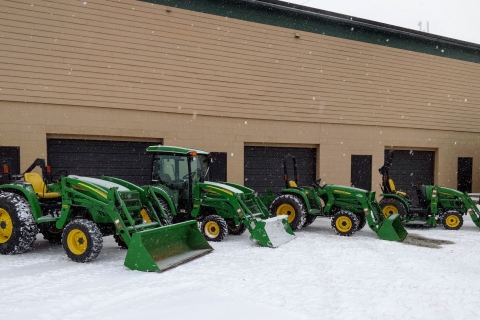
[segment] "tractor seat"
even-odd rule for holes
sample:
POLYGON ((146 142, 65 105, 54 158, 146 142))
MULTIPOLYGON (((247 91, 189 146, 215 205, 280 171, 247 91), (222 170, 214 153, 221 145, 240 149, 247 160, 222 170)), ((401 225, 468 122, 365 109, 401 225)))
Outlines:
POLYGON ((405 197, 406 197, 407 194, 405 192, 399 191, 396 190, 394 183, 392 179, 389 179, 388 181, 388 185, 391 192, 400 196, 405 197))
POLYGON ((165 173, 160 175, 160 178, 163 183, 172 183, 173 181, 173 180, 169 174, 168 174, 165 173))
POLYGON ((34 191, 39 198, 43 198, 47 199, 60 197, 60 194, 57 192, 48 192, 47 188, 41 176, 37 173, 29 172, 31 173, 25 173, 24 176, 24 180, 32 185, 34 191))
POLYGON ((291 180, 289 180, 288 183, 289 187, 292 188, 297 188, 297 185, 295 181, 291 180))

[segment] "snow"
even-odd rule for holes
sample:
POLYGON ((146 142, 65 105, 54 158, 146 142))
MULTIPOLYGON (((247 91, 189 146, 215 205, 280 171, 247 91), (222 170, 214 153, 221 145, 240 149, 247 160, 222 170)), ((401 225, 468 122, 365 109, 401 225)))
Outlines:
POLYGON ((480 283, 477 279, 480 269, 480 248, 477 244, 480 231, 466 215, 464 225, 459 231, 450 231, 439 227, 432 229, 408 229, 409 233, 431 238, 447 240, 454 242, 434 249, 381 240, 367 227, 350 237, 335 236, 328 219, 317 219, 311 226, 296 232, 297 238, 276 249, 261 247, 250 241, 248 231, 241 236, 228 235, 221 243, 209 242, 216 249, 211 253, 162 273, 148 273, 130 270, 123 266, 126 250, 120 249, 111 237, 104 237, 104 248, 93 262, 83 264, 72 262, 66 256, 61 245, 52 245, 38 236, 32 251, 24 254, 0 257, 0 280, 2 284, 1 313, 3 319, 196 319, 436 319, 479 319, 480 283))

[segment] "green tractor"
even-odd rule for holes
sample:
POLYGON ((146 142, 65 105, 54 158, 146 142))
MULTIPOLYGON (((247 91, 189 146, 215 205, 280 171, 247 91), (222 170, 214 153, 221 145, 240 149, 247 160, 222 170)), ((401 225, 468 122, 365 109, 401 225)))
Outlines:
POLYGON ((100 179, 70 175, 64 170, 57 171, 53 175, 43 159, 37 159, 22 175, 10 175, 6 167, 0 179, 0 254, 18 254, 26 252, 32 248, 38 232, 42 233, 45 239, 53 243, 61 243, 67 255, 71 260, 82 263, 94 260, 101 251, 103 244, 103 236, 113 235, 119 245, 128 249, 124 265, 133 270, 148 271, 162 271, 205 254, 213 250, 200 233, 194 220, 172 225, 168 212, 155 197, 155 187, 141 188, 126 181, 107 177, 100 179), (37 166, 41 167, 42 175, 31 171, 37 166))
POLYGON ((262 246, 277 247, 295 238, 295 236, 284 216, 270 217, 268 209, 259 199, 254 191, 241 185, 225 182, 219 183, 208 181, 211 158, 210 154, 204 151, 179 147, 158 145, 147 148, 147 152, 153 153, 154 157, 153 163, 152 184, 156 187, 154 191, 159 201, 174 218, 176 222, 195 219, 200 223, 200 229, 205 238, 210 241, 222 241, 227 234, 240 235, 248 229, 250 233, 250 239, 262 246))
POLYGON ((480 228, 480 211, 466 192, 461 192, 457 190, 445 187, 438 186, 411 184, 419 201, 414 203, 407 193, 396 189, 395 185, 389 174, 389 169, 392 164, 394 153, 392 149, 385 158, 384 165, 378 170, 382 176, 382 191, 380 205, 385 216, 388 217, 393 214, 398 214, 405 224, 414 221, 422 221, 426 227, 434 227, 440 223, 444 228, 450 230, 459 230, 463 224, 463 216, 469 214, 476 225, 480 228))
POLYGON ((279 196, 274 195, 269 189, 267 195, 262 197, 265 204, 269 206, 272 214, 281 215, 286 215, 293 230, 297 230, 309 225, 318 217, 327 217, 331 219, 331 225, 336 234, 343 236, 351 236, 357 231, 362 229, 368 222, 369 227, 383 240, 403 241, 407 235, 399 216, 394 214, 385 219, 374 193, 361 189, 330 184, 320 185, 321 179, 315 180, 311 187, 305 186, 299 187, 296 160, 294 156, 288 155, 283 159, 285 187, 279 196), (287 164, 289 157, 293 163, 294 179, 289 179, 288 175, 287 164))

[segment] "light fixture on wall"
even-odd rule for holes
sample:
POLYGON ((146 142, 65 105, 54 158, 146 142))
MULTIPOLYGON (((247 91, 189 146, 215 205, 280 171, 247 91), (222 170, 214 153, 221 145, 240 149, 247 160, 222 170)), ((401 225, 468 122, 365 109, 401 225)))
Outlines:
POLYGON ((299 37, 300 39, 300 34, 296 32, 294 35, 296 36, 294 37, 298 39, 299 37))
POLYGON ((166 8, 166 12, 168 13, 172 11, 171 10, 170 8, 166 8))

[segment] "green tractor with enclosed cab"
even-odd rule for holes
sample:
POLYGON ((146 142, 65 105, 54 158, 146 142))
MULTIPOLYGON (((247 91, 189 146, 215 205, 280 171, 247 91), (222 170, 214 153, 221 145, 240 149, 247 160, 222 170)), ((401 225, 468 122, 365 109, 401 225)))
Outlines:
POLYGON ((407 234, 397 214, 385 218, 375 197, 375 192, 368 191, 356 188, 329 184, 321 185, 321 179, 314 181, 311 186, 298 186, 299 175, 297 173, 297 164, 294 156, 288 155, 283 160, 285 186, 280 195, 275 195, 268 189, 267 195, 262 197, 262 201, 269 206, 272 214, 281 215, 287 215, 288 221, 291 225, 293 230, 298 230, 311 224, 318 217, 326 217, 331 219, 331 225, 336 234, 343 236, 350 236, 364 227, 368 223, 369 227, 382 239, 386 240, 403 241, 407 234), (289 179, 287 166, 288 158, 292 160, 294 179, 289 179))
POLYGON ((393 163, 394 152, 392 149, 385 157, 384 165, 378 170, 382 176, 382 191, 380 205, 382 209, 384 216, 388 217, 393 214, 399 215, 405 224, 415 221, 421 221, 426 227, 434 227, 441 223, 445 229, 452 230, 459 230, 463 224, 463 216, 469 214, 476 226, 480 228, 480 211, 476 205, 466 192, 461 192, 457 190, 445 187, 428 185, 419 185, 412 184, 416 194, 418 201, 414 202, 404 191, 397 190, 393 181, 389 174, 389 169, 393 163))
POLYGON ((92 261, 97 257, 103 246, 103 236, 113 235, 120 246, 128 248, 124 265, 133 270, 148 271, 162 271, 205 254, 213 250, 199 232, 195 221, 189 221, 177 224, 171 224, 172 218, 155 197, 155 187, 142 188, 123 180, 107 177, 100 179, 70 175, 64 170, 57 171, 53 175, 43 159, 37 159, 22 175, 11 175, 6 167, 0 179, 0 254, 18 254, 26 252, 32 248, 38 232, 42 233, 45 239, 53 243, 61 243, 67 255, 71 260, 82 263, 92 261), (42 175, 32 171, 37 166, 41 168, 42 175))
POLYGON ((212 160, 209 152, 187 148, 157 145, 146 148, 148 152, 153 153, 154 157, 153 163, 152 184, 156 187, 155 192, 158 199, 169 211, 173 216, 175 221, 183 221, 191 219, 195 219, 199 222, 201 231, 208 241, 222 241, 227 234, 240 235, 248 229, 250 233, 250 239, 262 246, 277 247, 295 238, 295 236, 284 216, 271 217, 267 208, 260 200, 255 191, 240 185, 226 182, 220 183, 208 181, 209 173, 209 166, 212 160))

